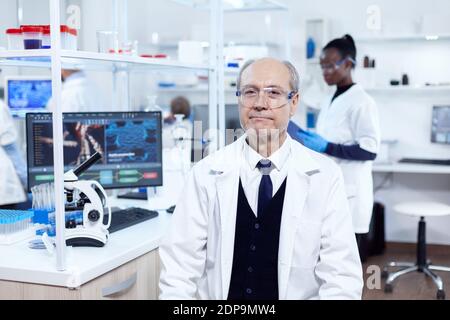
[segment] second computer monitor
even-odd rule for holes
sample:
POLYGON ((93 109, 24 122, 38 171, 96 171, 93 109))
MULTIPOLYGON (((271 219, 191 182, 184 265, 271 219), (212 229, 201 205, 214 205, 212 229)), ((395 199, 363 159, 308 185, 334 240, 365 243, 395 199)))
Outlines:
MULTIPOLYGON (((99 181, 104 188, 128 188, 154 186, 162 186, 162 155, 161 112, 97 112, 93 113, 63 113, 63 122, 64 167, 65 171, 77 166, 97 151, 103 155, 102 160, 93 166, 81 176, 81 179, 91 179, 99 181)), ((51 113, 29 113, 26 117, 27 128, 28 184, 29 189, 35 185, 47 182, 53 181, 53 140, 52 117, 51 113)))
POLYGON ((9 77, 5 78, 5 101, 9 108, 12 115, 18 117, 24 117, 27 112, 38 112, 45 111, 46 106, 52 94, 52 87, 51 78, 45 77, 19 76, 17 77, 9 77))
POLYGON ((450 144, 450 106, 434 106, 432 113, 432 124, 431 137, 431 141, 437 143, 450 144))

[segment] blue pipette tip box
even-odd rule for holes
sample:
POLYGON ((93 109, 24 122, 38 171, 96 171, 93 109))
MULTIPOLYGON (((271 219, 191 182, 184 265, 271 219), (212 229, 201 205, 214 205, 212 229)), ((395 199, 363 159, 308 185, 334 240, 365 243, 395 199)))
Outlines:
POLYGON ((50 211, 48 210, 39 210, 31 209, 29 210, 34 212, 33 221, 33 223, 44 224, 48 224, 49 222, 48 215, 50 211))

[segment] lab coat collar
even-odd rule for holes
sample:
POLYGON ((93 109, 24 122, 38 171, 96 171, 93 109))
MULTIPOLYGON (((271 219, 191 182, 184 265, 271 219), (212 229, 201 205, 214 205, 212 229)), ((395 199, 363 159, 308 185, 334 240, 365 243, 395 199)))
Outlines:
POLYGON ((337 101, 348 99, 348 97, 352 98, 355 94, 362 94, 360 93, 365 91, 364 90, 361 85, 357 84, 359 83, 354 83, 350 88, 343 93, 341 94, 333 100, 332 101, 334 94, 335 90, 333 93, 330 97, 330 101, 329 106, 337 101))
MULTIPOLYGON (((236 170, 244 159, 244 153, 243 151, 245 147, 247 135, 245 134, 235 142, 218 151, 212 155, 211 173, 221 175, 225 175, 236 170)), ((285 142, 282 146, 282 148, 290 149, 292 161, 296 162, 292 167, 295 171, 303 175, 310 175, 319 171, 320 167, 317 161, 313 159, 308 149, 295 141, 288 135, 288 136, 285 142)), ((271 156, 274 156, 275 165, 284 165, 282 161, 287 161, 289 154, 281 155, 285 150, 281 151, 280 147, 281 154, 276 156, 277 151, 271 156)))
POLYGON ((86 76, 84 72, 80 71, 73 74, 72 74, 66 78, 62 85, 63 85, 63 88, 66 89, 72 87, 77 87, 81 85, 86 79, 86 76))
MULTIPOLYGON (((272 155, 267 158, 273 165, 276 170, 280 171, 285 164, 289 156, 291 149, 291 139, 288 135, 284 142, 279 149, 275 151, 272 155)), ((265 159, 265 158, 261 155, 249 145, 246 139, 243 144, 243 154, 245 159, 251 169, 251 170, 255 170, 257 165, 259 161, 265 159)))
POLYGON ((85 78, 86 76, 84 72, 83 71, 80 71, 73 73, 66 78, 64 82, 70 81, 81 78, 85 78))

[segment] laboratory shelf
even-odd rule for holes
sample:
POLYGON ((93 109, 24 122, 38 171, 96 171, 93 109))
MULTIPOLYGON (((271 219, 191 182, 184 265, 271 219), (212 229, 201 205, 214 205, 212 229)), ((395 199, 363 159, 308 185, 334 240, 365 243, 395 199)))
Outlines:
POLYGON ((374 93, 381 92, 379 93, 392 92, 400 92, 411 93, 415 92, 419 93, 424 92, 424 93, 437 92, 442 92, 449 91, 450 89, 450 85, 443 85, 421 86, 411 86, 409 85, 407 86, 400 85, 398 86, 375 87, 371 88, 369 87, 364 89, 368 92, 374 93))
POLYGON ((438 174, 450 174, 450 166, 442 165, 435 165, 413 164, 396 163, 386 164, 380 164, 374 163, 372 171, 375 173, 415 173, 438 174))
POLYGON ((26 67, 51 68, 51 62, 50 58, 51 54, 51 50, 47 49, 42 49, 40 50, 8 50, 0 51, 0 65, 5 66, 26 67))
POLYGON ((450 34, 405 34, 403 35, 390 35, 382 36, 384 35, 375 36, 371 36, 357 37, 355 40, 356 43, 361 42, 382 42, 413 41, 446 41, 450 40, 450 34))
MULTIPOLYGON (((274 42, 264 42, 260 41, 258 42, 246 41, 242 41, 224 40, 224 48, 227 48, 237 46, 264 46, 269 48, 276 49, 280 48, 281 44, 274 42)), ((173 50, 177 50, 178 48, 179 43, 177 42, 167 42, 163 43, 160 43, 158 46, 160 50, 164 51, 173 50)), ((203 48, 209 48, 211 44, 207 41, 201 41, 201 44, 203 48)))
MULTIPOLYGON (((204 87, 171 87, 169 88, 158 88, 158 92, 163 93, 199 93, 203 94, 209 91, 209 89, 204 87)), ((235 94, 236 90, 237 89, 232 88, 228 88, 224 90, 225 93, 234 94, 235 94)))
MULTIPOLYGON (((252 0, 242 0, 238 1, 224 1, 223 7, 224 12, 229 12, 252 11, 259 11, 288 10, 288 7, 284 4, 274 0, 260 0, 256 1, 252 0)), ((191 7, 204 10, 209 9, 209 0, 171 0, 174 2, 191 7)))
MULTIPOLYGON (((189 71, 206 71, 215 70, 212 66, 197 64, 190 64, 168 59, 147 58, 136 56, 131 56, 116 54, 111 54, 81 51, 61 50, 61 58, 63 67, 70 67, 82 69, 99 69, 110 70, 125 69, 129 71, 137 71, 143 69, 170 69, 178 72, 189 71)), ((52 52, 49 48, 44 50, 4 51, 0 53, 0 64, 6 66, 44 67, 49 69, 51 65, 50 59, 52 52)))
POLYGON ((91 60, 96 65, 100 62, 109 65, 118 63, 131 65, 133 67, 145 67, 168 68, 177 68, 187 70, 202 70, 204 71, 213 70, 213 68, 207 65, 185 63, 174 60, 153 58, 146 58, 135 56, 130 56, 115 54, 96 53, 84 51, 69 51, 63 50, 61 55, 64 62, 75 63, 86 63, 91 60))
POLYGON ((236 77, 239 73, 240 68, 230 67, 225 67, 224 70, 225 75, 236 75, 236 77))
POLYGON ((18 58, 37 57, 48 57, 50 56, 52 51, 49 49, 38 49, 34 50, 4 50, 0 51, 0 58, 18 58))

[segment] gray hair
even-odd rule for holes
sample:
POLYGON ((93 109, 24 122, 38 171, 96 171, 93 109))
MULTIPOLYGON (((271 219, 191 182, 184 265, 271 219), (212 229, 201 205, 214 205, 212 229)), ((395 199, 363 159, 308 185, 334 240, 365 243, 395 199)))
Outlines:
MULTIPOLYGON (((292 91, 297 92, 299 91, 299 75, 294 65, 288 61, 282 60, 284 61, 279 61, 282 63, 287 67, 290 75, 290 79, 289 84, 291 88, 292 91)), ((242 67, 239 72, 237 80, 237 89, 239 90, 241 82, 241 78, 244 71, 247 68, 252 64, 261 59, 251 59, 246 62, 242 67)))

